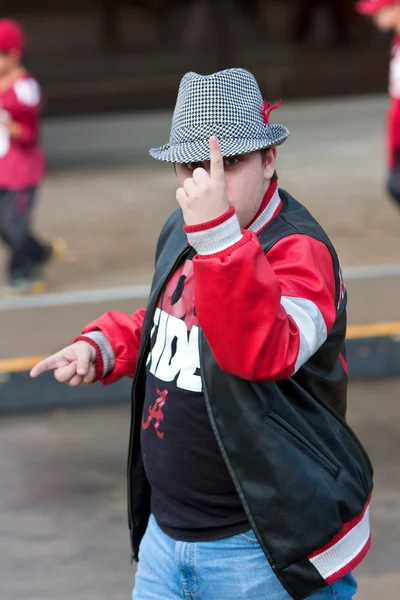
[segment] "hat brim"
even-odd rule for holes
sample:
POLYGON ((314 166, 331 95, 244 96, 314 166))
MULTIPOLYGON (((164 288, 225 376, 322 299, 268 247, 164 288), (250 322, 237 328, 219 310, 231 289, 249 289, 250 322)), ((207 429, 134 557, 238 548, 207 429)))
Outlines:
MULTIPOLYGON (((282 125, 273 124, 268 126, 268 130, 265 137, 257 139, 242 139, 236 138, 220 139, 219 142, 222 156, 226 157, 244 154, 263 149, 278 146, 284 143, 289 135, 289 130, 282 125)), ((210 160, 209 140, 196 140, 174 144, 166 144, 160 147, 150 149, 149 152, 152 157, 158 160, 162 161, 184 163, 210 160)))

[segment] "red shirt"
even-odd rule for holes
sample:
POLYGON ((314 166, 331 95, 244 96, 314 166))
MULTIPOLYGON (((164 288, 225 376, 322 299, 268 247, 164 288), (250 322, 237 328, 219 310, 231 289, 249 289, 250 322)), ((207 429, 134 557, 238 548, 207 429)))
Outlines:
POLYGON ((40 119, 41 96, 39 84, 28 74, 18 79, 6 90, 0 92, 0 189, 22 189, 35 186, 42 180, 45 172, 45 158, 38 142, 40 119), (14 121, 21 126, 22 136, 19 140, 12 139, 8 130, 1 122, 14 121))

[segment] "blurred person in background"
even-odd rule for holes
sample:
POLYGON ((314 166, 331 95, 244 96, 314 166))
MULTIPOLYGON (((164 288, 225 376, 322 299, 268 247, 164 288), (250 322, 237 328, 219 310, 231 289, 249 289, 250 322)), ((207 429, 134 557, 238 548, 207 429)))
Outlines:
POLYGON ((352 599, 358 586, 351 572, 364 558, 370 546, 369 510, 372 488, 372 469, 367 454, 346 422, 347 366, 344 345, 346 330, 346 292, 338 256, 327 235, 306 209, 277 184, 277 149, 289 136, 286 126, 269 123, 270 114, 280 103, 272 106, 264 100, 254 76, 244 69, 229 69, 205 76, 190 72, 181 80, 168 143, 149 152, 155 158, 175 165, 178 207, 165 223, 157 244, 155 273, 147 306, 133 315, 111 310, 87 326, 73 344, 34 366, 32 378, 53 369, 57 380, 74 387, 99 380, 108 385, 125 376, 134 377, 132 396, 132 423, 128 467, 128 504, 133 559, 139 560, 132 600, 197 598, 201 600, 352 599))
POLYGON ((312 25, 317 12, 321 8, 325 8, 329 15, 332 28, 332 43, 335 47, 349 44, 350 40, 349 32, 348 13, 346 4, 347 0, 298 0, 297 5, 297 12, 295 17, 294 32, 294 42, 298 44, 302 44, 308 41, 312 25))
POLYGON ((363 15, 370 16, 377 27, 382 31, 394 31, 394 37, 391 55, 389 83, 389 94, 390 102, 387 121, 387 141, 388 169, 389 173, 387 183, 387 189, 390 196, 397 204, 400 209, 400 0, 362 0, 356 4, 356 9, 363 15))
POLYGON ((40 293, 45 290, 44 271, 46 264, 63 251, 63 243, 60 239, 48 244, 40 241, 31 233, 31 222, 36 198, 37 188, 45 175, 45 157, 39 145, 41 94, 39 84, 24 67, 21 62, 26 48, 26 36, 20 25, 12 19, 0 19, 0 238, 9 250, 10 256, 7 268, 7 285, 3 295, 26 293, 40 293))

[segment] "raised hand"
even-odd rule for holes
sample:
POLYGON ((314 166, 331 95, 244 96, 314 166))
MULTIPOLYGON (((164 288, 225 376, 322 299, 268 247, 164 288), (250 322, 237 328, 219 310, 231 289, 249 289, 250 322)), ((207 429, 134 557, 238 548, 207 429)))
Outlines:
POLYGON ((200 167, 194 170, 192 177, 185 180, 182 187, 179 188, 176 193, 176 198, 182 209, 184 218, 186 225, 198 225, 212 220, 224 214, 230 207, 227 193, 224 168, 224 163, 218 140, 214 135, 209 141, 210 147, 210 175, 205 169, 200 167))
POLYGON ((96 359, 96 350, 92 345, 82 340, 79 340, 40 362, 31 370, 30 375, 33 379, 48 371, 54 371, 54 375, 57 381, 61 382, 73 387, 93 383, 96 377, 95 363, 96 359))

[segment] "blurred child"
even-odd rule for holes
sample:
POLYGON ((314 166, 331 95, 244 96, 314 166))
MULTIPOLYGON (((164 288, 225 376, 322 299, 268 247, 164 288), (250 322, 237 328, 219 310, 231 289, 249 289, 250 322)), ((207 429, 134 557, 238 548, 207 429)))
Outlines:
POLYGON ((362 14, 370 16, 377 27, 382 31, 388 31, 393 30, 395 34, 393 43, 390 70, 389 94, 390 98, 390 104, 388 113, 387 132, 388 162, 388 167, 389 173, 387 183, 387 190, 394 201, 400 206, 400 0, 362 0, 356 4, 356 9, 362 14))
POLYGON ((45 157, 38 143, 41 97, 39 84, 26 70, 21 63, 26 47, 26 38, 24 32, 18 23, 10 19, 0 19, 0 238, 9 249, 10 257, 7 269, 7 293, 41 293, 46 288, 42 280, 45 264, 61 251, 61 242, 49 243, 42 243, 31 233, 30 229, 37 188, 45 174, 45 157))

